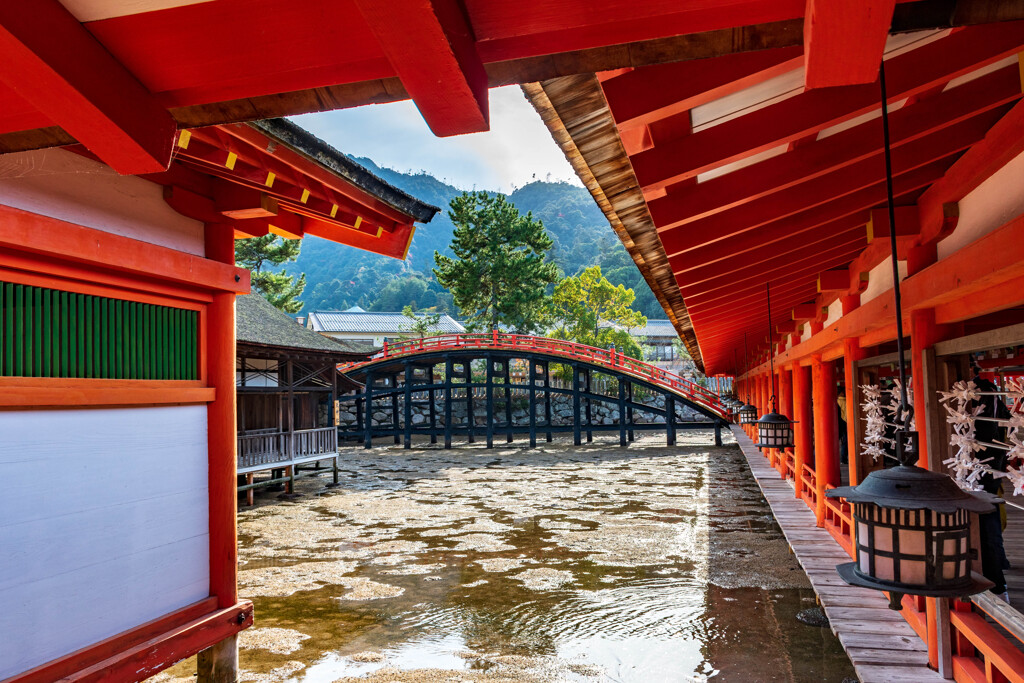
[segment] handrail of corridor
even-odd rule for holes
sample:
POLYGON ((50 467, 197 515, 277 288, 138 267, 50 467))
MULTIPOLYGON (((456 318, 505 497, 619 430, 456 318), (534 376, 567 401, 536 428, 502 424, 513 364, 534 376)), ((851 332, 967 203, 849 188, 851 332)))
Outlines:
POLYGON ((493 349, 529 351, 575 360, 581 360, 595 365, 606 366, 670 390, 728 419, 729 412, 717 394, 698 384, 645 362, 631 358, 614 349, 603 349, 573 342, 537 336, 502 333, 473 333, 441 335, 410 340, 395 344, 385 343, 381 351, 366 360, 339 366, 341 372, 349 372, 385 359, 436 351, 460 349, 493 349))

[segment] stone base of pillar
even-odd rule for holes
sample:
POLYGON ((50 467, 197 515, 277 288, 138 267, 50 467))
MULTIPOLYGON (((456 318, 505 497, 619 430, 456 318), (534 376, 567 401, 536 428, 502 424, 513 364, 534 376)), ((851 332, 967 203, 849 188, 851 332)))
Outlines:
POLYGON ((237 683, 238 677, 238 636, 235 634, 200 652, 197 657, 198 663, 198 683, 237 683))

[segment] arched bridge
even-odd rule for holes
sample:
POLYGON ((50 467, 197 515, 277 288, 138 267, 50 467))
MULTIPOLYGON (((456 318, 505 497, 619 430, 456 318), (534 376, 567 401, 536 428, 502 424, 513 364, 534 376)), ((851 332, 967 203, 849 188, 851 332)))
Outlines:
POLYGON ((532 447, 541 433, 550 442, 554 433, 573 432, 575 444, 592 440, 594 433, 618 433, 620 444, 625 446, 639 429, 665 431, 669 446, 675 443, 677 429, 714 429, 716 445, 729 413, 717 394, 689 380, 618 352, 550 338, 496 333, 442 335, 387 345, 368 360, 340 367, 342 373, 364 387, 339 399, 339 434, 342 439, 362 441, 368 449, 376 438, 389 436, 409 448, 414 435, 428 436, 433 444, 442 436, 446 448, 451 447, 453 434, 466 435, 471 443, 483 435, 491 448, 496 434, 511 442, 514 434, 528 434, 532 447))

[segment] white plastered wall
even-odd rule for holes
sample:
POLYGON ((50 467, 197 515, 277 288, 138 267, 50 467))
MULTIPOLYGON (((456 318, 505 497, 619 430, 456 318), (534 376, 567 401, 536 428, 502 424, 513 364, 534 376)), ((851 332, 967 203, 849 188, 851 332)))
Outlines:
POLYGON ((205 405, 79 410, 0 411, 0 476, 5 484, 0 503, 0 680, 161 616, 209 596, 207 413, 205 405))
POLYGON ((162 186, 134 176, 121 176, 105 165, 63 149, 50 149, 0 155, 0 203, 54 218, 200 256, 204 255, 204 224, 176 213, 163 199, 162 186))

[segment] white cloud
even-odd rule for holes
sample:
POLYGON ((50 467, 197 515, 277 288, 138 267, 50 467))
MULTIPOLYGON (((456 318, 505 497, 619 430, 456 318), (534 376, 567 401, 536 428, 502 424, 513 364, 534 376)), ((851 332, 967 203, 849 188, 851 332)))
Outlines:
POLYGON ((292 119, 345 153, 372 158, 379 165, 401 171, 425 171, 461 189, 487 189, 508 192, 533 180, 564 180, 579 185, 579 180, 537 114, 516 85, 490 90, 491 131, 440 139, 432 134, 413 103, 408 101, 298 116, 292 119))

